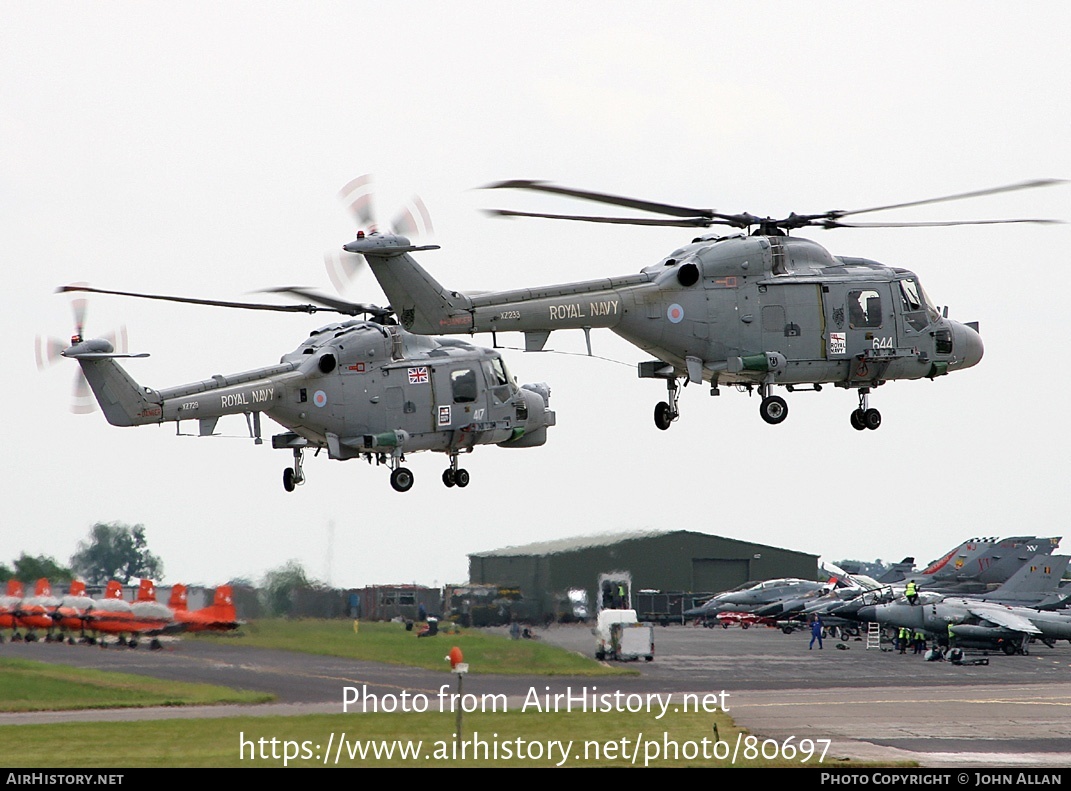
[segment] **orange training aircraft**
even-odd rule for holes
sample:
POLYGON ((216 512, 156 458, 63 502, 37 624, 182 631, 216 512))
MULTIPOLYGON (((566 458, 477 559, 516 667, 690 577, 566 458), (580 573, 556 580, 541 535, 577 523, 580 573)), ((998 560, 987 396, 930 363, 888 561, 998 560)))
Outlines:
MULTIPOLYGON (((11 629, 14 633, 11 639, 21 639, 21 635, 18 635, 16 617, 17 608, 24 596, 24 588, 22 583, 14 579, 10 579, 7 583, 6 595, 0 597, 0 629, 11 629)), ((0 643, 3 639, 0 634, 0 643)))
POLYGON ((213 604, 192 612, 187 609, 186 585, 173 585, 169 603, 175 619, 184 626, 186 631, 194 632, 207 631, 230 631, 239 628, 244 622, 238 620, 234 603, 232 586, 226 585, 218 586, 215 591, 213 604))
POLYGON ((153 602, 140 602, 135 606, 122 599, 122 585, 117 581, 112 579, 107 585, 104 599, 96 600, 92 610, 86 613, 86 627, 102 634, 100 644, 103 648, 106 644, 103 635, 112 634, 117 636, 116 644, 136 649, 139 634, 153 636, 150 648, 161 648, 157 635, 170 631, 173 621, 167 608, 153 602))
MULTIPOLYGON (((46 642, 52 640, 55 623, 52 614, 59 605, 61 601, 52 595, 51 586, 47 578, 39 578, 36 584, 34 596, 23 598, 16 607, 15 614, 16 629, 19 625, 27 630, 23 639, 27 641, 34 641, 38 639, 36 629, 43 629, 46 633, 45 638, 46 642)), ((12 639, 19 639, 17 633, 12 639)))

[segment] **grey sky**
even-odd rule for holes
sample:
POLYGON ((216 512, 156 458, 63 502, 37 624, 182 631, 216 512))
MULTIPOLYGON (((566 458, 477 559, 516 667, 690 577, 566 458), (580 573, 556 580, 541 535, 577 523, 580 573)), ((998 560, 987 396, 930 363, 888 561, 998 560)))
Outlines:
MULTIPOLYGON (((606 332, 593 333, 596 360, 584 358, 581 333, 556 333, 548 346, 574 354, 506 355, 520 382, 548 381, 559 420, 546 446, 530 450, 479 449, 463 461, 473 480, 465 491, 442 487, 443 455, 410 456, 417 483, 406 495, 392 491, 383 468, 306 458, 307 485, 287 496, 279 480, 288 455, 240 438, 175 437, 174 426, 122 430, 68 410, 75 363, 63 360, 41 374, 33 363, 35 335, 70 336, 69 299, 52 291, 63 283, 230 299, 279 284, 330 288, 321 257, 356 231, 335 192, 357 174, 374 173, 383 221, 411 194, 420 193, 432 214, 439 251, 419 254, 424 267, 459 290, 522 287, 636 272, 691 238, 689 231, 489 219, 477 209, 492 206, 570 211, 584 204, 473 190, 496 179, 530 178, 667 202, 773 215, 875 206, 1044 177, 1071 178, 1070 6, 1056 1, 1012 9, 1005 3, 362 3, 12 3, 0 7, 0 215, 8 280, 0 323, 12 351, 0 400, 9 440, 1 494, 0 563, 26 552, 67 560, 94 521, 142 522, 171 582, 215 584, 298 559, 312 575, 339 585, 463 582, 469 552, 608 530, 687 528, 840 558, 931 559, 970 535, 1063 535, 1067 512, 1068 426, 1060 411, 1070 380, 1064 360, 1071 225, 816 232, 808 234, 836 254, 859 255, 914 270, 934 300, 958 320, 979 320, 987 352, 979 367, 934 381, 891 383, 872 396, 885 421, 878 432, 855 432, 847 422, 855 394, 838 390, 790 395, 790 419, 768 427, 746 394, 685 389, 681 420, 663 434, 650 417, 665 388, 634 373, 642 353, 606 332)), ((132 350, 153 355, 126 366, 141 384, 162 387, 271 364, 327 318, 246 313, 100 297, 89 300, 88 336, 126 325, 132 350)), ((881 215, 888 220, 1071 216, 1071 185, 881 215)), ((369 272, 345 293, 355 301, 386 301, 369 272)), ((230 417, 219 429, 241 438, 245 421, 230 417)))

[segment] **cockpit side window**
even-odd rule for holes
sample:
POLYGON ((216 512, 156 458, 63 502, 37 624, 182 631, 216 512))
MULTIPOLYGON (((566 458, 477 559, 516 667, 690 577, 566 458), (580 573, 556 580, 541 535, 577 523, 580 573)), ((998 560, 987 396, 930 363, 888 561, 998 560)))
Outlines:
POLYGON ((931 322, 931 312, 926 310, 927 306, 924 295, 916 281, 910 278, 899 281, 900 293, 904 318, 910 328, 921 333, 931 322))
POLYGON ((476 370, 469 368, 456 370, 451 372, 451 383, 454 403, 470 403, 476 401, 478 392, 476 374, 476 370))
POLYGON ((512 390, 509 384, 509 379, 500 358, 484 361, 483 366, 486 378, 496 403, 503 404, 509 401, 512 396, 512 390))
POLYGON ((850 326, 854 328, 863 328, 882 327, 882 317, 881 298, 877 291, 871 290, 853 290, 848 293, 848 309, 850 326))

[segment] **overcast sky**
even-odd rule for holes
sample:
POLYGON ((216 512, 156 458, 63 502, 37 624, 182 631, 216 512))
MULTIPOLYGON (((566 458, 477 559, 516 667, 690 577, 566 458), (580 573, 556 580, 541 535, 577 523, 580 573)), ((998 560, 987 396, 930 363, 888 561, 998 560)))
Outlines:
MULTIPOLYGON (((1064 535, 1068 509, 1067 331, 1071 225, 820 231, 806 233, 837 254, 867 257, 915 271, 934 300, 956 320, 980 322, 986 356, 977 367, 932 381, 892 382, 871 396, 885 419, 879 431, 855 432, 848 423, 856 394, 838 389, 788 395, 791 415, 780 427, 763 423, 755 399, 726 388, 716 400, 694 385, 681 394, 682 419, 663 433, 650 417, 665 388, 635 375, 642 353, 603 329, 592 334, 596 359, 585 359, 582 333, 554 333, 545 354, 505 353, 520 382, 548 381, 559 420, 544 448, 480 448, 462 460, 473 480, 464 491, 442 487, 442 454, 412 454, 413 490, 394 493, 384 468, 306 456, 307 484, 288 495, 280 484, 289 454, 251 443, 241 416, 221 419, 222 438, 176 437, 174 425, 123 430, 69 409, 76 364, 64 359, 39 373, 34 338, 71 335, 70 299, 53 291, 66 283, 227 299, 281 284, 331 289, 322 260, 357 230, 336 194, 355 175, 374 173, 383 221, 413 193, 428 205, 440 250, 418 254, 422 264, 452 289, 506 289, 635 273, 691 239, 691 231, 488 218, 479 208, 592 209, 574 202, 474 190, 497 179, 530 178, 666 202, 772 215, 876 206, 1040 178, 1071 178, 1071 6, 1061 0, 1014 7, 999 2, 899 3, 691 2, 389 3, 5 2, 0 9, 0 206, 5 278, 0 328, 10 347, 0 405, 6 432, 0 562, 45 553, 65 564, 95 521, 141 523, 171 582, 213 585, 299 560, 312 576, 339 586, 410 582, 440 584, 467 580, 467 552, 613 530, 687 529, 841 558, 929 561, 971 535, 1064 535)), ((271 364, 329 318, 150 303, 103 296, 89 300, 87 336, 127 327, 131 350, 153 355, 126 366, 138 382, 156 389, 271 364)), ((1071 221, 1071 185, 883 214, 875 221, 1047 216, 1071 221)), ((345 292, 354 301, 386 302, 370 272, 345 292)))

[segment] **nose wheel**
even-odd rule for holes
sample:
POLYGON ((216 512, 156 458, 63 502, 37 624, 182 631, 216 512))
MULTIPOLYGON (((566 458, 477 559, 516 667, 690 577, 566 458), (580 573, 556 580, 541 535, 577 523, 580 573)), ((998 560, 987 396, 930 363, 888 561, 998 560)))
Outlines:
POLYGON ((306 481, 302 470, 303 456, 304 450, 296 447, 293 452, 294 456, 294 463, 292 467, 285 468, 283 472, 283 486, 285 491, 289 492, 293 492, 297 485, 301 485, 306 481))

